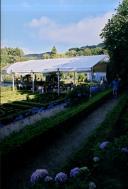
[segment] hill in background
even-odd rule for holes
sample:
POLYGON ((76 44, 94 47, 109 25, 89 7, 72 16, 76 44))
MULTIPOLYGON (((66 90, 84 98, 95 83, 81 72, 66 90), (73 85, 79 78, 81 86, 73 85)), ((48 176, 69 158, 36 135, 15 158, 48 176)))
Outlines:
POLYGON ((46 53, 35 54, 37 53, 33 54, 27 54, 23 56, 30 59, 42 59, 45 54, 51 55, 51 52, 44 52, 46 53))
MULTIPOLYGON (((77 56, 86 55, 84 56, 88 55, 103 54, 104 54, 104 50, 103 50, 105 47, 104 43, 101 43, 97 45, 93 45, 89 46, 88 45, 80 47, 81 48, 75 47, 68 49, 68 51, 64 53, 62 57, 64 56, 64 54, 68 56, 77 56)), ((38 54, 34 53, 36 54, 29 54, 23 56, 30 59, 40 59, 49 58, 51 56, 52 52, 52 51, 50 52, 46 52, 38 54)))

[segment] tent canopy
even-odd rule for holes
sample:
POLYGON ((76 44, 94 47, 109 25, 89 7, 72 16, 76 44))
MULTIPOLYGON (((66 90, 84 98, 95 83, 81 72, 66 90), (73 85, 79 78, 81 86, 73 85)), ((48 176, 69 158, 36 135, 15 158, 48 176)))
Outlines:
POLYGON ((47 59, 36 60, 32 60, 21 62, 17 62, 3 69, 4 72, 8 74, 15 73, 32 73, 32 72, 36 73, 40 73, 40 72, 44 73, 57 72, 58 70, 64 72, 68 72, 75 71, 73 72, 91 71, 92 68, 97 64, 102 61, 104 61, 107 59, 107 55, 95 55, 93 56, 84 56, 68 58, 47 59))

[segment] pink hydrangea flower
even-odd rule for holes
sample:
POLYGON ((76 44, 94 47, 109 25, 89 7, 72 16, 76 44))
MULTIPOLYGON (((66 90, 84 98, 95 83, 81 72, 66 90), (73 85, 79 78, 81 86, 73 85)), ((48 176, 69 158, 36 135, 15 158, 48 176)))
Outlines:
POLYGON ((80 168, 76 167, 72 169, 71 169, 70 173, 70 177, 76 177, 80 172, 80 168))
POLYGON ((32 184, 35 184, 40 178, 44 178, 48 175, 48 171, 45 169, 38 169, 32 173, 30 180, 32 184))
POLYGON ((108 141, 102 141, 104 142, 100 143, 99 148, 102 150, 104 150, 110 142, 108 141))
POLYGON ((65 183, 67 180, 67 174, 66 174, 62 172, 61 172, 57 174, 56 173, 55 180, 57 183, 65 183))

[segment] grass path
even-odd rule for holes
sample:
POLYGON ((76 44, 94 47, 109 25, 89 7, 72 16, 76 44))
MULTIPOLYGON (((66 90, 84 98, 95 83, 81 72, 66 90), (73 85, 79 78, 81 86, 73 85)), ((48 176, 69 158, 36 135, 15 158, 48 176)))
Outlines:
POLYGON ((116 99, 110 99, 94 111, 79 123, 72 129, 69 131, 64 133, 60 136, 45 149, 42 149, 42 151, 34 157, 34 159, 31 158, 29 162, 26 166, 21 169, 16 171, 15 173, 11 175, 10 180, 8 180, 8 189, 27 189, 28 182, 31 174, 35 169, 40 168, 44 168, 48 169, 51 174, 54 175, 59 168, 74 154, 77 152, 80 147, 91 134, 93 130, 95 130, 103 121, 104 120, 107 113, 112 110, 113 107, 117 104, 118 100, 116 99))

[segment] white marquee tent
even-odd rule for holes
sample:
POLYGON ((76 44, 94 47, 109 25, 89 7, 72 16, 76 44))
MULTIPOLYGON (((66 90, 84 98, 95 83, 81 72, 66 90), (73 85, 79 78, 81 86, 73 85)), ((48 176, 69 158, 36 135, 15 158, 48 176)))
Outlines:
POLYGON ((91 71, 92 68, 97 64, 103 60, 104 60, 108 57, 105 55, 97 55, 93 56, 84 56, 68 58, 47 59, 37 60, 32 60, 21 62, 17 62, 2 70, 4 71, 8 74, 15 73, 32 73, 32 72, 36 73, 40 72, 45 73, 55 72, 59 70, 59 71, 66 72, 77 71, 75 72, 84 71, 91 71))
MULTIPOLYGON (((32 60, 21 62, 17 62, 3 69, 2 71, 5 73, 14 75, 16 73, 24 74, 33 73, 33 76, 35 72, 36 73, 40 73, 61 72, 89 72, 91 73, 94 66, 98 64, 99 62, 103 61, 107 61, 108 57, 107 55, 94 55, 92 56, 84 56, 68 58, 47 59, 36 60, 32 60)), ((34 76, 33 77, 33 89, 34 87, 34 76)), ((14 87, 14 77, 13 79, 13 89, 14 87)))

